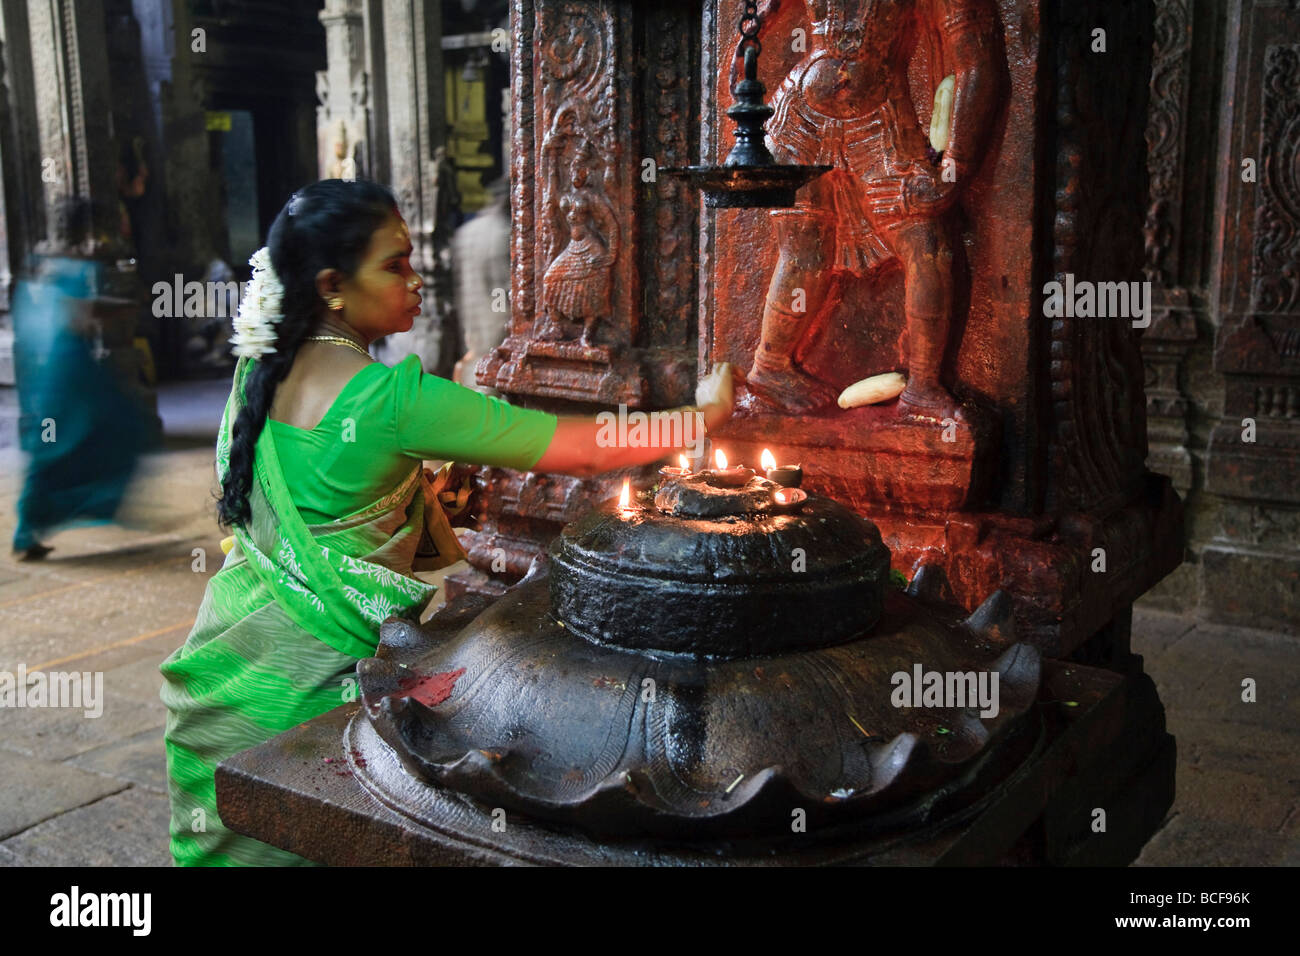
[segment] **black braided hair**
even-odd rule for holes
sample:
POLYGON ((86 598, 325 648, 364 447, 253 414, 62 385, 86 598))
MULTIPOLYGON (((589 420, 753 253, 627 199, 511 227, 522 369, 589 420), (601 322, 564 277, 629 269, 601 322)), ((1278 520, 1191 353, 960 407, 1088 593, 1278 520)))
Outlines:
POLYGON ((229 469, 218 504, 218 515, 222 526, 246 525, 251 516, 248 498, 253 478, 255 446, 266 421, 278 384, 285 378, 305 337, 318 327, 327 307, 316 289, 316 275, 323 269, 336 268, 349 277, 355 272, 374 234, 390 213, 398 212, 392 191, 374 182, 328 179, 303 187, 287 202, 271 226, 267 240, 272 265, 284 289, 282 304, 283 318, 276 324, 277 336, 273 352, 256 359, 245 377, 245 401, 232 427, 229 454, 229 469))

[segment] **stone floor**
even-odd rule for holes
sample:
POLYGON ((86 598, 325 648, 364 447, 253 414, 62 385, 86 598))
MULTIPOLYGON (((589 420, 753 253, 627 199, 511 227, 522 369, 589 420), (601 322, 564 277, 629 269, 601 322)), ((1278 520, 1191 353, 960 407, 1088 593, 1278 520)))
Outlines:
MULTIPOLYGON (((145 460, 124 516, 128 525, 73 528, 50 537, 55 552, 42 564, 16 563, 0 548, 0 671, 48 669, 103 672, 103 716, 91 719, 78 710, 0 709, 0 865, 168 865, 168 817, 158 665, 188 634, 206 584, 222 561, 212 499, 212 444, 227 386, 217 381, 164 386, 159 401, 167 435, 166 449, 145 460)), ((1300 670, 1295 665, 1300 638, 1218 625, 1142 610, 1134 618, 1134 645, 1159 687, 1178 746, 1178 794, 1170 814, 1137 863, 1147 865, 1300 864, 1300 670), (1241 703, 1241 681, 1250 676, 1258 683, 1258 703, 1241 703)), ((15 450, 0 451, 0 535, 10 541, 23 462, 15 450)))

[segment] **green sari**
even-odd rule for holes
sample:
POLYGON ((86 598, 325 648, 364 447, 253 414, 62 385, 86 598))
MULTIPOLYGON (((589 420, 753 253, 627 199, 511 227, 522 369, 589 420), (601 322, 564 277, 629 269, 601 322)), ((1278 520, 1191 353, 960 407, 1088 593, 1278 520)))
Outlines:
MULTIPOLYGON (((214 770, 222 760, 355 698, 355 663, 375 653, 379 624, 392 615, 416 618, 437 589, 409 575, 426 529, 426 507, 446 523, 437 504, 427 504, 420 462, 394 489, 360 510, 324 524, 305 524, 287 489, 272 428, 265 427, 257 441, 249 526, 235 528, 234 542, 221 569, 211 578, 189 639, 160 666, 165 681, 160 695, 169 710, 165 734, 171 806, 171 852, 178 865, 312 865, 299 856, 233 833, 222 825, 216 807, 214 770)), ((229 428, 237 415, 250 360, 240 359, 217 442, 217 473, 223 480, 229 468, 229 428)), ((445 544, 443 565, 464 555, 446 554, 445 544)))

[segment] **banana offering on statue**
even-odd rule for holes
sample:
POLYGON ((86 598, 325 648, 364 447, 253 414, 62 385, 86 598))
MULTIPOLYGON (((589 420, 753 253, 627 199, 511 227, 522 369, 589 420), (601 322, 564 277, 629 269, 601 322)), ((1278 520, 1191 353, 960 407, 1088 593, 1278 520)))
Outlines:
POLYGON ((955 74, 951 74, 940 83, 935 92, 929 136, 931 147, 940 154, 947 149, 951 133, 951 123, 955 93, 956 79, 955 74))
POLYGON ((875 404, 895 398, 903 391, 906 385, 906 378, 898 372, 890 372, 869 377, 853 384, 844 389, 838 397, 838 404, 841 408, 848 409, 864 405, 875 404))

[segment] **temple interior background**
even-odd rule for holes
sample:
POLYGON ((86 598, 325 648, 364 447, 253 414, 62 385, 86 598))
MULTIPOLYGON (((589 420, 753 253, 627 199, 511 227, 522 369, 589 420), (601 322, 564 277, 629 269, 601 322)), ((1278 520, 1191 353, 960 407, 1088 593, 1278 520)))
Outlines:
MULTIPOLYGON (((248 261, 288 194, 319 178, 369 178, 391 185, 409 222, 427 297, 421 326, 379 350, 385 361, 417 353, 428 372, 451 377, 467 349, 467 317, 456 314, 454 236, 501 197, 511 173, 512 116, 509 0, 17 0, 0 5, 0 435, 7 530, 21 478, 10 296, 33 254, 59 246, 58 208, 71 195, 93 202, 97 251, 110 276, 96 301, 101 359, 156 417, 156 447, 144 467, 128 524, 68 531, 58 542, 66 557, 37 566, 0 561, 0 669, 76 662, 117 675, 121 720, 87 725, 61 715, 0 713, 0 863, 165 863, 166 789, 158 737, 157 661, 183 639, 216 561, 198 567, 195 548, 217 553, 209 490, 211 445, 231 372, 221 320, 208 315, 159 314, 157 283, 179 284, 172 304, 184 303, 183 282, 249 278, 248 261)), ((1154 288, 1152 323, 1141 335, 1149 471, 1168 476, 1183 502, 1184 561, 1135 604, 1132 645, 1160 688, 1178 744, 1178 795, 1139 863, 1300 863, 1295 655, 1300 623, 1300 216, 1295 194, 1300 115, 1300 9, 1284 0, 1156 0, 1144 142, 1150 191, 1143 209, 1143 276, 1154 288), (1283 709, 1245 720, 1204 701, 1227 660, 1233 675, 1273 676, 1283 709), (1285 183, 1274 202, 1247 167, 1285 183)))

